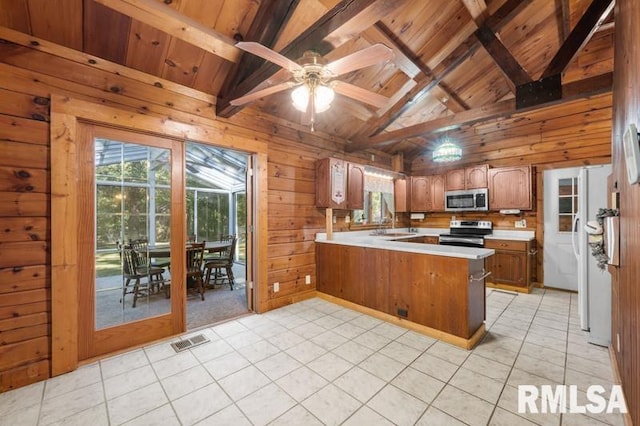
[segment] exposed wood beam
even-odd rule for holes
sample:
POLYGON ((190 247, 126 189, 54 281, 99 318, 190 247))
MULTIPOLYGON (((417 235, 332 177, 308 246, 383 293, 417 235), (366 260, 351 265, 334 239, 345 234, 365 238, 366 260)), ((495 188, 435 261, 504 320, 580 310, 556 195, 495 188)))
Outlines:
POLYGON ((170 7, 154 0, 95 0, 95 1, 130 17, 160 30, 172 36, 205 50, 234 63, 240 59, 241 51, 235 45, 234 40, 206 26, 201 23, 182 14, 170 7))
POLYGON ((570 0, 556 0, 556 10, 557 22, 559 37, 561 42, 563 42, 571 32, 570 17, 570 0))
POLYGON ((362 37, 370 43, 381 43, 392 49, 394 53, 393 62, 402 72, 411 78, 413 78, 420 73, 422 67, 411 58, 412 54, 407 47, 400 42, 383 23, 379 22, 366 29, 362 34, 362 37))
POLYGON ((563 95, 561 99, 516 110, 515 99, 511 99, 441 118, 402 129, 382 134, 366 139, 354 142, 346 146, 346 150, 350 152, 372 148, 378 148, 405 139, 419 137, 485 121, 497 118, 507 118, 513 115, 555 105, 573 100, 586 98, 595 95, 611 91, 613 80, 613 74, 610 73, 563 85, 563 95))
POLYGON ((482 25, 487 17, 487 6, 485 0, 461 0, 464 5, 469 12, 471 16, 478 26, 482 25))
MULTIPOLYGON (((371 43, 382 43, 391 48, 394 52, 394 62, 405 74, 411 78, 429 78, 434 79, 435 77, 431 69, 419 61, 406 45, 404 45, 393 33, 390 29, 385 26, 382 22, 378 22, 363 33, 363 37, 371 43)), ((453 112, 459 112, 460 109, 464 110, 470 108, 447 86, 441 83, 437 85, 440 92, 439 99, 444 98, 448 99, 443 103, 448 109, 450 105, 453 112), (453 101, 449 105, 446 104, 449 100, 453 101)))
MULTIPOLYGON (((440 84, 447 75, 454 70, 476 51, 480 44, 476 36, 472 34, 465 40, 449 55, 441 62, 444 66, 437 68, 431 76, 425 75, 413 89, 400 98, 396 103, 381 116, 374 121, 370 120, 363 129, 359 131, 357 136, 377 135, 417 103, 427 96, 435 86, 440 84)), ((533 0, 507 0, 495 13, 486 19, 485 25, 494 32, 499 32, 507 23, 533 0)))
MULTIPOLYGON (((282 30, 290 19, 300 0, 265 0, 260 3, 259 8, 253 21, 243 40, 257 42, 267 47, 272 47, 278 38, 282 30)), ((227 93, 231 92, 233 88, 253 72, 261 66, 264 60, 254 55, 244 53, 240 60, 233 68, 228 75, 220 91, 222 98, 227 93)))
POLYGON ((509 22, 534 0, 507 0, 499 9, 486 19, 484 25, 491 29, 496 33, 507 23, 509 22))
POLYGON ((588 42, 593 34, 597 29, 605 20, 615 5, 615 0, 593 0, 579 21, 566 39, 541 76, 541 79, 550 76, 561 74, 576 56, 588 42))
POLYGON ((509 81, 513 83, 514 87, 531 82, 531 78, 500 40, 492 30, 485 26, 481 26, 475 33, 478 39, 509 81))
MULTIPOLYGON (((288 45, 279 53, 293 60, 300 58, 305 50, 314 50, 323 56, 353 36, 361 32, 389 14, 407 0, 398 0, 394 2, 383 0, 343 0, 288 45)), ((240 111, 243 106, 230 106, 229 101, 252 91, 260 84, 275 74, 281 67, 266 61, 223 99, 219 99, 218 106, 218 115, 227 118, 240 111)))

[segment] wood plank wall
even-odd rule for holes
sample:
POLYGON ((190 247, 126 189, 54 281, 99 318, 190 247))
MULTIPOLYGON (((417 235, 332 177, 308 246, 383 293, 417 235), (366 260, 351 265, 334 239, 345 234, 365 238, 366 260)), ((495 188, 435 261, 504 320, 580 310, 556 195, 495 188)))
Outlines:
MULTIPOLYGON (((612 275, 612 336, 613 352, 620 375, 631 419, 634 425, 640 423, 640 290, 639 282, 640 266, 638 259, 640 255, 640 184, 630 185, 627 181, 622 140, 624 132, 630 123, 640 126, 640 52, 634 43, 615 43, 614 91, 613 89, 614 109, 612 137, 613 143, 613 184, 620 192, 620 267, 612 275), (619 335, 620 345, 616 344, 619 335)), ((615 6, 615 40, 640 40, 640 33, 637 18, 640 14, 640 2, 633 0, 618 0, 615 6)))
MULTIPOLYGON (((235 116, 233 122, 213 119, 214 105, 206 100, 205 94, 182 93, 155 85, 153 80, 141 81, 101 69, 98 64, 79 64, 60 47, 60 55, 53 55, 7 42, 0 44, 0 150, 4 155, 0 156, 0 221, 3 231, 0 235, 0 392, 50 377, 50 257, 48 251, 50 238, 49 185, 49 97, 52 92, 132 111, 195 124, 202 123, 223 129, 226 134, 245 136, 268 142, 268 213, 268 283, 260 284, 269 286, 268 300, 259 301, 259 310, 271 309, 310 296, 315 289, 315 233, 324 231, 324 210, 314 207, 315 160, 333 155, 390 169, 391 156, 377 154, 375 162, 361 154, 345 156, 342 142, 330 136, 303 132, 301 126, 286 122, 275 123, 267 117, 247 111, 235 116), (272 292, 275 281, 280 282, 280 293, 272 292), (305 285, 305 275, 311 275, 311 285, 305 285)), ((119 66, 111 64, 116 72, 119 66)))
MULTIPOLYGON (((313 241, 316 232, 324 231, 324 211, 314 207, 315 160, 332 155, 361 163, 391 169, 391 157, 380 152, 373 158, 364 153, 344 154, 344 141, 318 132, 310 133, 297 124, 273 119, 248 108, 230 120, 216 120, 213 116, 214 105, 200 92, 177 90, 175 86, 156 85, 152 78, 140 79, 114 64, 87 63, 62 47, 50 53, 7 42, 0 44, 0 89, 14 93, 14 101, 0 95, 0 125, 3 133, 0 137, 1 152, 12 152, 12 157, 0 166, 26 168, 28 179, 20 172, 17 177, 0 178, 5 188, 0 190, 0 210, 0 214, 15 217, 19 221, 27 217, 35 220, 29 234, 15 231, 15 241, 0 240, 0 257, 4 259, 0 272, 0 314, 11 321, 0 324, 12 331, 41 324, 14 326, 14 316, 40 314, 39 318, 49 324, 48 288, 50 279, 48 258, 46 252, 48 237, 48 192, 42 188, 48 187, 48 109, 44 107, 52 92, 136 112, 194 124, 203 123, 221 129, 227 134, 254 138, 268 143, 268 284, 268 299, 259 301, 259 309, 271 309, 311 295, 316 283, 315 249, 313 241), (18 274, 14 270, 26 262, 30 268, 18 274), (273 293, 273 284, 280 282, 280 292, 273 293), (311 275, 312 285, 304 285, 306 275, 311 275), (6 288, 11 296, 3 296, 6 288)), ((0 352, 13 353, 18 366, 10 363, 11 357, 1 356, 0 375, 0 391, 40 380, 49 374, 49 333, 14 343, 0 342, 0 352)), ((575 146, 567 149, 563 155, 552 154, 552 164, 576 165, 595 160, 581 157, 577 160, 569 158, 575 146)), ((546 145, 548 150, 537 154, 537 164, 559 147, 546 145)), ((517 156, 499 165, 526 161, 517 156)), ((599 159, 608 159, 608 152, 603 152, 599 159)), ((0 337, 5 337, 4 328, 0 328, 0 337)), ((475 157, 477 162, 485 161, 484 157, 475 157)), ((3 176, 13 176, 11 169, 3 176)), ((18 41, 28 45, 28 40, 18 41)), ((417 166, 415 172, 423 171, 417 166)))
MULTIPOLYGON (((537 281, 543 283, 543 246, 544 242, 543 223, 543 170, 611 163, 612 95, 609 93, 571 102, 557 107, 544 109, 506 119, 491 120, 450 134, 453 140, 458 140, 464 151, 463 159, 452 166, 442 166, 433 162, 427 157, 418 157, 411 164, 411 174, 442 174, 449 170, 479 164, 487 164, 491 167, 518 166, 532 164, 534 173, 533 180, 535 209, 518 216, 505 216, 496 212, 455 214, 460 218, 487 220, 493 221, 494 229, 534 231, 538 245, 537 266, 537 281), (527 219, 526 229, 515 229, 514 220, 527 219), (553 111, 552 117, 548 111, 553 111)), ((447 228, 452 214, 438 213, 428 213, 423 221, 411 221, 411 226, 447 228)))
POLYGON ((49 100, 37 93, 12 90, 10 82, 3 79, 0 83, 0 174, 0 222, 2 231, 0 235, 0 390, 22 386, 49 377, 50 325, 50 288, 49 251, 50 233, 49 210, 50 185, 49 180, 49 100))

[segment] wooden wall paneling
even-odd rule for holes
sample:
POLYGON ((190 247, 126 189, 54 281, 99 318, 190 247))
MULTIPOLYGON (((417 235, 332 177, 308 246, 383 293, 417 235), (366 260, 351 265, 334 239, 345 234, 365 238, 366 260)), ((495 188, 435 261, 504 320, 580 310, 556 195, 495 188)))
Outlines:
POLYGON ((27 34, 31 33, 31 27, 27 0, 0 0, 0 26, 3 26, 17 30, 27 34))
POLYGON ((167 55, 162 68, 162 77, 180 84, 191 87, 193 84, 204 56, 204 51, 198 47, 175 38, 172 38, 169 44, 167 55))
MULTIPOLYGON (((177 93, 189 97, 202 100, 206 102, 215 103, 215 96, 204 92, 174 83, 144 72, 115 63, 93 55, 72 49, 35 37, 9 29, 10 28, 0 27, 0 36, 1 38, 26 47, 59 56, 74 62, 79 65, 97 69, 130 78, 144 84, 148 84, 156 87, 158 91, 162 92, 167 91, 177 93)), ((48 91, 41 95, 48 97, 48 91)))
POLYGON ((28 94, 0 88, 0 114, 3 114, 42 121, 49 121, 49 99, 28 94))
POLYGON ((0 139, 13 141, 46 145, 48 138, 48 134, 47 134, 49 126, 45 121, 36 121, 31 119, 27 119, 19 117, 14 117, 2 114, 0 117, 0 139))
POLYGON ((0 191, 19 192, 45 193, 49 191, 49 176, 47 170, 35 169, 30 169, 18 167, 6 167, 0 166, 0 191))
POLYGON ((153 85, 144 85, 134 80, 98 69, 89 67, 84 69, 80 68, 73 62, 61 57, 13 44, 6 43, 0 46, 0 57, 5 63, 54 77, 60 78, 78 84, 99 89, 104 92, 120 94, 127 92, 127 96, 143 102, 151 102, 165 106, 170 106, 178 110, 211 118, 215 117, 214 105, 209 102, 179 96, 170 92, 163 92, 153 85))
MULTIPOLYGON (((634 123, 638 126, 640 119, 640 100, 637 95, 640 91, 640 52, 632 43, 616 42, 613 96, 614 102, 614 109, 612 134, 613 180, 620 192, 620 264, 617 284, 613 283, 618 298, 613 300, 613 312, 618 312, 618 328, 612 331, 612 342, 616 343, 618 335, 620 339, 620 345, 615 345, 613 350, 629 411, 629 424, 637 424, 640 420, 640 327, 640 290, 637 279, 640 275, 640 229, 638 225, 638 217, 640 213, 640 184, 630 185, 627 179, 622 137, 629 124, 634 123)), ((640 38, 640 28, 636 20, 640 13, 640 3, 633 0, 618 0, 615 5, 615 37, 617 41, 636 40, 640 38)))
POLYGON ((127 54, 128 40, 132 19, 92 0, 83 0, 84 13, 83 42, 84 52, 93 55, 99 56, 107 60, 121 64, 125 63, 127 54))
POLYGON ((39 10, 41 13, 34 13, 30 14, 31 24, 31 31, 34 36, 50 40, 56 43, 79 51, 83 51, 83 38, 82 34, 83 26, 83 0, 52 0, 44 2, 37 0, 28 0, 28 6, 30 10, 39 10))

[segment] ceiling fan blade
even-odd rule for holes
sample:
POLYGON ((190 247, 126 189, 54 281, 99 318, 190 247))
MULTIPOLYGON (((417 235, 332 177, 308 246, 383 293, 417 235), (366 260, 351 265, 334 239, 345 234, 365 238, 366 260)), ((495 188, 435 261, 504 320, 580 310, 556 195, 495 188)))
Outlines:
POLYGON ((241 49, 260 57, 276 64, 290 71, 298 70, 302 67, 295 62, 276 52, 256 42, 238 42, 235 46, 241 49))
POLYGON ((334 61, 326 65, 326 68, 332 72, 336 76, 383 62, 392 59, 394 55, 393 50, 380 43, 377 43, 373 45, 334 61))
POLYGON ((342 81, 335 81, 330 85, 333 87, 334 91, 340 94, 376 107, 377 108, 381 108, 388 104, 391 99, 379 94, 342 81))
POLYGON ((290 88, 299 84, 299 83, 288 81, 264 89, 253 92, 241 97, 231 100, 230 104, 234 106, 240 106, 258 99, 290 88))

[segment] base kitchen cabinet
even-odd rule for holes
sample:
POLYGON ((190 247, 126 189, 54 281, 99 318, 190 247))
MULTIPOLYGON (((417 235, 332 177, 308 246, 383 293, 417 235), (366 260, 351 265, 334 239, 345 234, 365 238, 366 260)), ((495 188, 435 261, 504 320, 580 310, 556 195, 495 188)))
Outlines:
POLYGON ((484 333, 485 301, 484 260, 443 256, 384 249, 351 246, 329 243, 316 243, 317 291, 412 323, 431 331, 426 333, 466 348, 472 348, 484 333))
POLYGON ((485 239, 485 248, 494 249, 496 254, 486 259, 486 270, 491 273, 487 279, 487 286, 501 288, 523 292, 530 292, 532 272, 536 254, 535 245, 535 241, 524 241, 489 239, 485 239))

